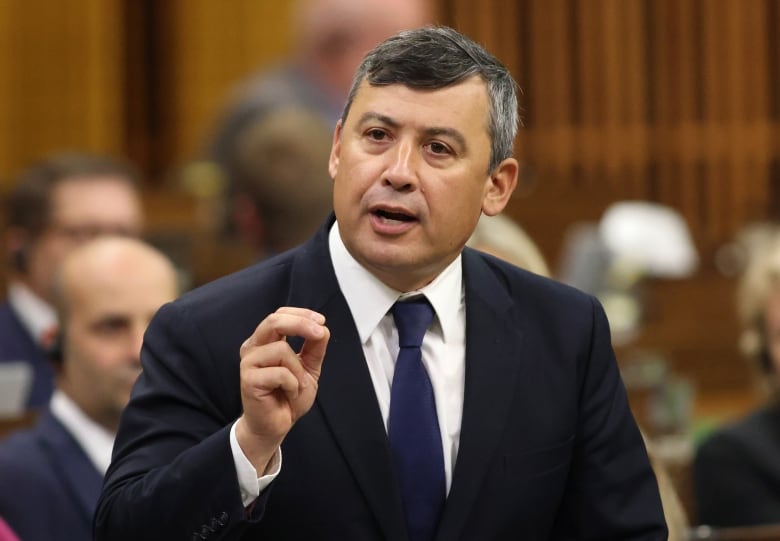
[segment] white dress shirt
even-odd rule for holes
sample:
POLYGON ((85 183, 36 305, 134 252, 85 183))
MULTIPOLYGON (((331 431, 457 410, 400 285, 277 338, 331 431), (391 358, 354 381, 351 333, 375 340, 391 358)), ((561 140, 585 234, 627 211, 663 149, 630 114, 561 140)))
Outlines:
POLYGON ((19 318, 22 325, 38 344, 44 335, 57 325, 57 317, 54 308, 30 290, 27 286, 20 282, 12 282, 8 289, 8 301, 15 313, 19 318))
MULTIPOLYGON (((447 492, 450 488, 459 442, 465 381, 465 308, 460 255, 429 284, 417 291, 402 293, 385 285, 357 262, 345 248, 335 222, 329 234, 329 247, 337 281, 349 307, 359 334, 364 354, 386 430, 388 425, 391 387, 398 350, 398 335, 390 309, 398 299, 424 294, 434 308, 436 316, 422 343, 422 358, 433 386, 442 442, 447 492)), ((258 479, 257 472, 239 448, 233 424, 230 439, 244 504, 248 506, 275 477, 281 469, 281 453, 277 453, 276 463, 270 467, 271 473, 258 479)))
POLYGON ((50 411, 65 427, 84 451, 101 475, 105 475, 110 464, 115 434, 109 431, 101 425, 95 422, 84 413, 73 400, 60 390, 55 390, 50 401, 50 411))

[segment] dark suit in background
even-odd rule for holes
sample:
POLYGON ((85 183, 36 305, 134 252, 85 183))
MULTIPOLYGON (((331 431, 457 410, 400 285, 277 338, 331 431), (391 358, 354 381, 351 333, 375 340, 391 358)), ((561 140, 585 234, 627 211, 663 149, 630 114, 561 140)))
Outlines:
POLYGON ((703 443, 697 452, 694 464, 694 484, 700 523, 716 526, 739 526, 780 523, 780 406, 773 405, 751 414, 742 420, 717 431, 703 443))
POLYGON ((12 435, 0 447, 0 513, 23 541, 67 541, 91 539, 92 518, 102 483, 102 476, 66 428, 47 410, 32 429, 12 435))
MULTIPOLYGON (((196 290, 161 310, 147 332, 143 356, 144 370, 123 419, 96 520, 98 534, 112 522, 111 539, 189 539, 199 535, 215 539, 272 539, 405 540, 401 503, 395 481, 387 437, 353 319, 335 278, 327 243, 327 227, 311 241, 300 248, 196 290), (241 413, 238 349, 260 320, 280 306, 303 306, 324 313, 332 333, 314 407, 294 425, 282 444, 282 472, 248 512, 242 506, 228 435, 230 426, 241 413)), ((466 299, 466 383, 460 449, 437 538, 441 541, 507 539, 665 539, 664 521, 655 480, 639 433, 630 412, 611 348, 606 319, 599 305, 587 295, 468 249, 462 254, 466 299)))
POLYGON ((46 353, 28 332, 8 302, 2 302, 0 306, 0 363, 23 361, 28 363, 33 371, 33 379, 26 405, 29 408, 38 408, 45 407, 52 393, 53 387, 53 372, 46 353))

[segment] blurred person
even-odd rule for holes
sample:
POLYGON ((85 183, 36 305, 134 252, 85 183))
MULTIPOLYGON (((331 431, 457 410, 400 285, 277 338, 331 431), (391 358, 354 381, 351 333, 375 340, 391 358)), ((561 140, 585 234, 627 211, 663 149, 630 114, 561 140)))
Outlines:
POLYGON ((73 249, 92 237, 102 234, 137 236, 142 231, 143 215, 136 173, 127 164, 106 156, 71 153, 52 155, 33 165, 21 174, 6 201, 4 242, 9 269, 7 299, 0 306, 0 363, 25 362, 32 366, 33 379, 27 403, 28 408, 41 408, 47 404, 53 388, 52 370, 44 352, 56 329, 57 321, 54 309, 51 305, 51 282, 63 257, 73 249))
POLYGON ((0 444, 0 514, 24 541, 75 541, 92 539, 92 518, 104 475, 111 459, 111 451, 121 412, 129 400, 131 390, 141 370, 140 353, 143 333, 156 310, 164 303, 173 300, 177 293, 176 274, 170 261, 160 252, 139 240, 123 237, 106 236, 91 241, 73 250, 64 259, 55 286, 54 298, 61 325, 58 341, 50 353, 56 374, 56 387, 48 408, 31 429, 14 433, 0 444))
POLYGON ((737 306, 741 327, 740 348, 758 376, 766 398, 766 404, 740 420, 715 430, 700 446, 696 453, 693 470, 694 484, 699 522, 713 526, 742 526, 780 523, 780 380, 778 376, 780 369, 780 236, 776 232, 771 236, 764 236, 760 242, 752 242, 738 289, 737 306))
POLYGON ((327 129, 331 131, 339 117, 351 85, 355 70, 366 53, 377 44, 400 30, 419 27, 432 22, 433 8, 431 0, 396 0, 392 2, 381 0, 297 0, 293 6, 292 23, 293 52, 290 58, 274 68, 264 69, 238 84, 229 97, 227 106, 218 123, 212 149, 219 163, 222 157, 231 154, 236 135, 257 116, 284 106, 304 107, 321 118, 327 129))
POLYGON ((517 266, 546 277, 551 277, 549 268, 542 254, 537 245, 519 224, 506 215, 501 214, 494 216, 482 215, 479 220, 467 244, 471 247, 503 259, 517 266))
POLYGON ((373 540, 530 539, 581 539, 664 540, 667 534, 657 484, 619 376, 603 311, 593 297, 464 246, 482 213, 494 216, 503 210, 517 183, 518 163, 512 156, 518 121, 516 84, 505 67, 479 45, 449 27, 428 28, 396 34, 364 58, 335 132, 328 166, 333 182, 335 212, 306 244, 188 293, 159 311, 146 333, 142 355, 144 369, 123 417, 95 519, 95 540, 176 539, 373 540))
POLYGON ((229 195, 231 218, 237 233, 252 250, 256 258, 260 259, 283 252, 305 241, 327 217, 332 209, 332 187, 326 166, 329 157, 332 135, 311 112, 299 107, 286 107, 270 113, 247 128, 236 141, 233 193, 229 195))
POLYGON ((223 179, 225 232, 245 243, 258 259, 280 251, 299 243, 315 231, 330 209, 329 187, 318 181, 327 170, 327 161, 332 131, 344 105, 354 72, 365 53, 384 39, 405 28, 414 28, 432 22, 432 0, 298 0, 293 9, 293 56, 278 67, 264 70, 239 85, 216 123, 207 152, 209 159, 216 163, 223 179), (265 139, 266 149, 275 144, 270 138, 275 134, 281 139, 282 155, 253 160, 247 159, 246 148, 259 137, 265 139), (296 109, 295 118, 305 123, 297 134, 289 127, 285 128, 273 112, 296 109), (272 186, 294 180, 293 175, 298 177, 293 188, 272 186), (280 201, 280 194, 296 193, 292 199, 286 195, 280 201), (278 231, 290 231, 283 240, 278 231), (328 139, 324 147, 321 141, 322 134, 328 139), (277 175, 283 167, 287 174, 277 175), (287 165, 282 164, 287 153, 287 165))

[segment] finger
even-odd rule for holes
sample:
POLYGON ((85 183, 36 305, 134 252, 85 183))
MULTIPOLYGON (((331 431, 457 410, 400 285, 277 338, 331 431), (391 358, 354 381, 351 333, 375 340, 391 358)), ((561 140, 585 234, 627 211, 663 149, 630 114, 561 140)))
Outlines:
POLYGON ((325 319, 323 315, 308 309, 292 307, 283 307, 266 317, 258 326, 250 337, 242 344, 240 352, 242 356, 247 349, 280 340, 286 336, 299 336, 305 339, 322 337, 322 326, 325 319))
POLYGON ((305 317, 310 319, 316 323, 320 324, 324 324, 326 319, 324 315, 320 313, 310 309, 298 307, 281 307, 276 310, 276 313, 282 313, 301 316, 301 317, 305 317))
POLYGON ((242 388, 245 394, 256 400, 264 398, 280 390, 284 393, 289 400, 293 400, 298 397, 300 390, 300 383, 298 379, 291 371, 284 367, 268 367, 262 369, 249 371, 242 380, 242 388))
POLYGON ((247 350, 242 358, 240 367, 242 375, 247 371, 260 369, 270 367, 283 367, 290 371, 301 383, 305 382, 305 370, 298 355, 294 352, 286 341, 276 341, 262 346, 258 346, 247 350))
POLYGON ((310 375, 318 381, 330 336, 328 327, 322 326, 323 332, 322 337, 305 340, 299 355, 300 361, 310 375))

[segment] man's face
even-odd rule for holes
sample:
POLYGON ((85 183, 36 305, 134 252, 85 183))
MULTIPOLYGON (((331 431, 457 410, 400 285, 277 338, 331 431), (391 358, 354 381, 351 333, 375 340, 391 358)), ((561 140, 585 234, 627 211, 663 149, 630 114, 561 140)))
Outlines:
POLYGON ((67 293, 67 316, 63 329, 63 362, 58 384, 91 417, 105 426, 114 427, 128 401, 132 387, 141 371, 140 356, 143 334, 156 310, 164 303, 176 297, 175 277, 172 272, 155 260, 148 264, 138 261, 115 266, 102 272, 87 270, 80 276, 68 278, 67 293))
POLYGON ((337 126, 330 161, 330 173, 334 180, 334 206, 341 235, 348 250, 360 263, 385 283, 399 290, 406 291, 423 287, 457 257, 471 234, 482 211, 494 215, 503 208, 516 182, 517 164, 513 159, 506 160, 492 173, 488 172, 491 142, 487 130, 489 105, 485 82, 476 76, 456 85, 436 90, 419 90, 400 85, 372 87, 364 81, 352 104, 345 124, 337 126))
POLYGON ((141 232, 143 218, 139 196, 130 185, 121 179, 110 177, 74 177, 58 184, 51 195, 51 214, 48 226, 38 238, 34 240, 28 254, 27 273, 30 287, 41 297, 48 300, 53 276, 65 255, 83 242, 101 234, 112 234, 138 236, 141 232))

